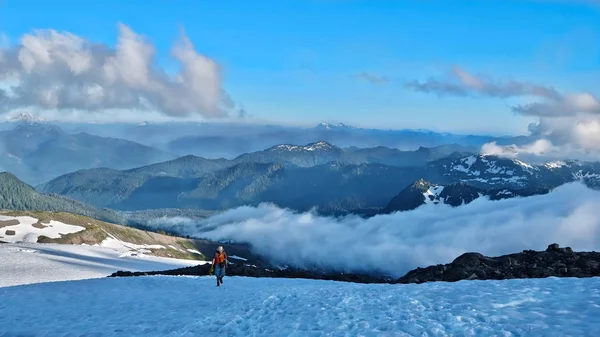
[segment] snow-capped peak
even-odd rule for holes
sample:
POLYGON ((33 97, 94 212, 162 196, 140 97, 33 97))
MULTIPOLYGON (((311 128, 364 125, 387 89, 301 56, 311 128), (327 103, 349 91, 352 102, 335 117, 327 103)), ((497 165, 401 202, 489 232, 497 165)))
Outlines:
POLYGON ((334 148, 330 144, 324 141, 320 141, 303 147, 306 151, 325 150, 328 150, 334 148))
POLYGON ((330 130, 332 129, 332 125, 328 124, 330 123, 323 122, 321 123, 317 126, 317 128, 321 128, 325 129, 330 130))
POLYGON ((357 129, 357 127, 349 125, 343 123, 339 123, 337 126, 338 128, 353 129, 357 129))
POLYGON ((42 123, 47 121, 47 120, 43 118, 28 112, 21 112, 17 114, 12 116, 7 117, 8 122, 16 122, 35 123, 42 123))
POLYGON ((282 151, 297 152, 306 151, 310 152, 317 151, 325 151, 333 149, 332 145, 324 141, 318 141, 320 142, 313 143, 303 146, 294 145, 286 144, 278 145, 272 148, 271 147, 271 151, 282 151))
POLYGON ((319 129, 331 130, 334 129, 357 129, 356 127, 345 124, 340 122, 341 123, 336 124, 336 125, 324 122, 322 122, 316 127, 319 129))

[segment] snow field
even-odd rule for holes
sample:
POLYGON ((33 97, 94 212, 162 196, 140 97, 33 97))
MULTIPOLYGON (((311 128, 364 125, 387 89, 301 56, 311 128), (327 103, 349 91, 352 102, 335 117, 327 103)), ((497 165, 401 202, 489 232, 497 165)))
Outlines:
POLYGON ((119 270, 136 271, 142 271, 165 270, 207 263, 203 261, 181 260, 143 255, 129 256, 119 251, 103 247, 82 245, 41 244, 0 244, 0 287, 4 287, 25 284, 105 277, 119 270))
POLYGON ((433 283, 418 285, 366 285, 336 282, 293 279, 266 279, 226 277, 224 286, 217 288, 213 277, 154 277, 100 279, 18 286, 0 289, 0 337, 23 334, 30 336, 84 335, 88 336, 596 336, 600 328, 600 278, 576 279, 541 279, 494 281, 463 281, 455 283, 433 283))
POLYGON ((37 228, 32 226, 38 222, 38 219, 26 216, 18 217, 4 216, 0 215, 0 222, 17 220, 19 224, 6 226, 0 223, 0 241, 11 243, 23 242, 32 243, 36 243, 39 236, 45 236, 51 238, 59 238, 63 235, 80 232, 87 229, 84 227, 71 225, 52 220, 48 224, 43 224, 44 228, 37 228), (15 231, 15 235, 7 235, 11 231, 15 231))

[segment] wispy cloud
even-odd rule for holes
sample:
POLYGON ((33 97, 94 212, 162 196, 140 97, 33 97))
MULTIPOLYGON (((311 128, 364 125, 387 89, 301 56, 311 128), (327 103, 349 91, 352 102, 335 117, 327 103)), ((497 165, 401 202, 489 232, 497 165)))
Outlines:
POLYGON ((11 82, 10 95, 1 102, 0 110, 9 111, 21 108, 35 108, 60 111, 79 110, 95 112, 106 110, 125 109, 144 111, 156 111, 174 117, 198 115, 208 118, 226 116, 232 108, 231 101, 221 87, 221 70, 215 61, 198 53, 192 43, 183 32, 171 51, 171 56, 180 64, 180 70, 174 75, 162 69, 154 62, 156 51, 148 39, 136 33, 126 25, 120 23, 118 40, 115 48, 94 42, 70 33, 51 30, 37 30, 22 36, 17 45, 0 47, 0 80, 11 82))
POLYGON ((587 114, 600 115, 600 102, 596 96, 587 92, 582 93, 569 94, 541 103, 538 102, 515 106, 511 109, 517 113, 530 116, 547 117, 553 117, 574 116, 578 114, 587 114))
POLYGON ((424 206, 413 211, 373 217, 368 219, 352 216, 342 218, 320 217, 312 213, 297 213, 266 204, 258 207, 242 207, 228 211, 197 223, 183 219, 156 219, 155 224, 169 224, 186 233, 215 240, 230 240, 249 243, 257 252, 273 259, 277 263, 299 266, 318 266, 356 272, 377 271, 400 277, 413 268, 449 262, 464 252, 475 251, 488 255, 496 255, 518 252, 524 249, 545 249, 546 245, 554 242, 580 250, 600 250, 600 219, 597 215, 597 209, 600 205, 600 192, 588 189, 582 184, 576 183, 562 186, 548 195, 496 201, 479 200, 457 208, 438 205, 424 206))
POLYGON ((530 96, 556 99, 561 97, 560 93, 552 87, 545 86, 532 83, 512 80, 502 81, 497 81, 487 76, 479 75, 474 75, 459 67, 454 67, 450 73, 448 78, 443 80, 432 78, 425 81, 412 80, 406 83, 407 88, 415 91, 440 95, 455 95, 462 96, 477 95, 503 98, 525 96, 530 96))
POLYGON ((353 77, 359 80, 365 81, 371 84, 376 85, 382 85, 390 83, 388 78, 384 76, 380 76, 372 73, 366 72, 361 72, 359 73, 354 75, 353 77))
POLYGON ((445 95, 464 96, 481 96, 502 99, 518 97, 523 98, 530 98, 537 101, 512 106, 510 111, 523 116, 538 117, 539 121, 530 126, 531 135, 538 140, 525 146, 486 144, 482 152, 493 152, 500 155, 515 156, 527 155, 564 156, 581 159, 600 159, 600 100, 593 94, 589 92, 573 93, 563 93, 550 86, 525 81, 511 80, 497 80, 488 76, 472 74, 459 67, 455 67, 444 79, 432 78, 425 81, 411 81, 406 84, 407 88, 419 92, 435 94, 439 96, 445 95))

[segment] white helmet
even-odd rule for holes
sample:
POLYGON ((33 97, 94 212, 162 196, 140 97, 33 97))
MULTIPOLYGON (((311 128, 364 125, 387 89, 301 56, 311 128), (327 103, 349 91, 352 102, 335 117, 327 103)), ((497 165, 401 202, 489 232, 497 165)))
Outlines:
POLYGON ((221 246, 220 245, 217 249, 218 252, 223 252, 223 247, 221 246))

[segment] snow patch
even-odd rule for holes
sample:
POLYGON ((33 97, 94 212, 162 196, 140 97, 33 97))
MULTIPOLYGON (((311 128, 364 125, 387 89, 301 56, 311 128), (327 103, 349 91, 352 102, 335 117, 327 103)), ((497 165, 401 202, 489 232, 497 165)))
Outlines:
POLYGON ((197 250, 193 249, 187 249, 187 251, 195 254, 202 255, 202 253, 197 250))
POLYGON ((543 165, 546 167, 550 169, 555 169, 560 168, 568 165, 567 164, 567 163, 563 161, 556 161, 552 162, 549 162, 543 165))
POLYGON ((80 232, 87 229, 84 227, 71 225, 52 220, 48 224, 43 224, 43 228, 39 228, 32 226, 38 222, 38 219, 32 217, 26 216, 13 217, 9 216, 0 216, 0 221, 18 221, 20 224, 12 225, 5 225, 0 228, 0 236, 3 236, 3 241, 10 243, 20 243, 24 242, 31 243, 36 243, 41 235, 52 239, 56 239, 60 238, 64 235, 80 232))
POLYGON ((182 252, 184 252, 183 250, 177 247, 172 245, 168 245, 169 248, 182 252))
POLYGON ((528 170, 532 170, 535 168, 532 165, 528 164, 517 159, 513 159, 513 162, 518 165, 528 170))
POLYGON ((127 256, 135 256, 152 253, 150 249, 166 249, 166 247, 162 245, 150 245, 146 244, 140 245, 127 242, 120 240, 112 235, 108 233, 109 237, 102 241, 99 246, 112 249, 120 253, 122 257, 127 256))
POLYGON ((514 193, 508 190, 503 190, 499 192, 498 191, 498 195, 514 196, 514 193))
POLYGON ((574 173, 573 174, 573 178, 577 180, 590 179, 596 179, 600 178, 600 174, 596 173, 591 173, 589 172, 583 173, 583 171, 581 170, 574 173))
POLYGON ((233 259, 234 259, 245 261, 249 261, 245 258, 234 255, 230 255, 229 257, 233 259))
POLYGON ((425 198, 425 203, 428 204, 436 204, 440 202, 440 195, 444 189, 444 186, 436 185, 434 186, 430 186, 423 194, 425 198))
POLYGON ((457 171, 468 173, 469 173, 471 166, 477 161, 477 157, 475 156, 467 156, 469 157, 462 158, 460 161, 461 165, 455 165, 452 169, 452 170, 457 171))
POLYGON ((488 183, 489 181, 488 179, 480 178, 474 178, 472 179, 462 179, 459 181, 464 182, 470 182, 472 181, 484 183, 488 183))

